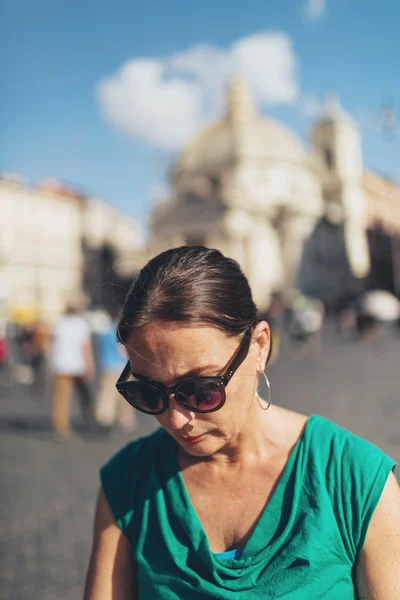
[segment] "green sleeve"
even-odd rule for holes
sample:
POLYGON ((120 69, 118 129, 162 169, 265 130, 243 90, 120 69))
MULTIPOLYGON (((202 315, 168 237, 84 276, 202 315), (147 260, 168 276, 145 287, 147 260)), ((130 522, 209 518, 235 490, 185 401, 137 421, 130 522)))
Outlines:
POLYGON ((141 514, 144 505, 153 467, 159 444, 159 440, 163 438, 164 430, 158 429, 154 433, 130 443, 117 452, 100 470, 101 485, 117 525, 127 536, 131 542, 135 540, 140 526, 141 514))
POLYGON ((349 433, 343 442, 339 471, 339 480, 337 490, 337 501, 342 504, 337 513, 340 517, 339 524, 343 540, 353 561, 362 550, 372 516, 379 502, 384 487, 391 471, 395 469, 396 463, 381 450, 367 441, 349 433))
POLYGON ((139 453, 141 440, 131 443, 119 450, 100 470, 100 476, 102 488, 111 510, 113 514, 117 525, 124 533, 128 535, 135 510, 135 492, 137 484, 137 458, 139 453))

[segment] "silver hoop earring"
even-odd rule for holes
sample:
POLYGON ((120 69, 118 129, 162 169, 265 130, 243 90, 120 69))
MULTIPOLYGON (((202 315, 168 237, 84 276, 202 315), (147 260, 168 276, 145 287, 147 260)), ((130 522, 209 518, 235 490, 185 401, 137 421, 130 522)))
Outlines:
POLYGON ((268 399, 267 401, 259 395, 258 390, 256 393, 257 400, 260 406, 264 411, 268 410, 271 404, 271 390, 269 381, 267 376, 265 372, 263 371, 259 373, 259 375, 263 375, 267 389, 268 393, 268 399))

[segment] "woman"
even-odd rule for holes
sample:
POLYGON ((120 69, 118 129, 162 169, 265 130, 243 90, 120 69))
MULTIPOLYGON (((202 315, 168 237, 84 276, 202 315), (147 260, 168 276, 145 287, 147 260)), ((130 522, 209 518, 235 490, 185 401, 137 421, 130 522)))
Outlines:
POLYGON ((95 522, 94 540, 84 600, 171 599, 237 598, 250 599, 331 600, 355 598, 382 600, 400 598, 400 491, 393 474, 394 462, 377 448, 317 415, 309 418, 271 404, 257 394, 271 350, 269 329, 266 321, 259 321, 248 284, 238 265, 215 250, 199 247, 181 247, 163 253, 149 261, 128 293, 118 331, 119 340, 124 344, 130 359, 117 384, 118 391, 138 410, 154 415, 161 427, 153 434, 127 445, 102 468, 95 522))

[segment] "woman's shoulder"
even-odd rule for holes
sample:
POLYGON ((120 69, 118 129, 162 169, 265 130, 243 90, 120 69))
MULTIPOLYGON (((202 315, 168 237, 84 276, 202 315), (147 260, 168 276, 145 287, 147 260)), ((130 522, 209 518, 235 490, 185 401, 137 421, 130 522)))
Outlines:
POLYGON ((107 461, 100 469, 100 478, 102 488, 117 525, 129 536, 133 535, 134 516, 137 506, 141 505, 147 489, 154 477, 154 466, 158 461, 158 457, 164 457, 163 449, 168 442, 168 434, 162 429, 158 429, 154 433, 131 442, 122 448, 107 461))
POLYGON ((350 460, 359 460, 363 461, 370 457, 374 459, 378 457, 386 456, 383 451, 371 442, 347 429, 324 417, 319 415, 313 415, 308 418, 306 428, 306 432, 309 444, 316 447, 319 452, 325 450, 332 458, 337 455, 342 459, 347 457, 350 460))
POLYGON ((369 441, 332 421, 322 416, 315 414, 308 417, 302 414, 276 407, 281 428, 287 433, 290 444, 295 440, 301 440, 302 455, 305 461, 309 465, 313 464, 314 468, 324 473, 340 470, 347 478, 352 472, 355 477, 360 477, 363 472, 367 478, 380 466, 385 466, 390 470, 394 468, 395 462, 381 449, 369 441))
POLYGON ((395 461, 374 444, 327 419, 318 415, 313 415, 308 421, 305 436, 305 445, 307 449, 305 453, 304 468, 308 478, 312 478, 312 484, 319 495, 322 503, 324 497, 326 503, 331 506, 348 555, 353 561, 362 548, 372 515, 376 508, 390 473, 396 466, 395 461))

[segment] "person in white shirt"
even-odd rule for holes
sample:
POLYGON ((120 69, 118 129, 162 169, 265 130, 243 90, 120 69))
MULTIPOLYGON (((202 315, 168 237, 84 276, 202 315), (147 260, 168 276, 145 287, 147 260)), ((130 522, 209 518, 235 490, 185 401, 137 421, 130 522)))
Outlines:
POLYGON ((54 387, 52 407, 52 421, 55 431, 60 435, 66 437, 71 434, 70 413, 70 400, 73 387, 77 389, 84 419, 88 420, 91 416, 93 405, 90 383, 94 376, 94 362, 90 330, 88 325, 75 306, 67 306, 65 313, 59 320, 55 327, 54 334, 52 356, 52 366, 54 374, 54 387))

